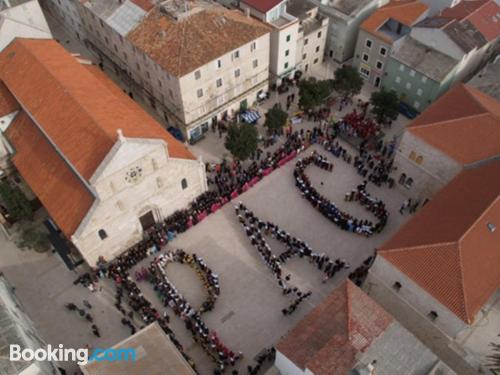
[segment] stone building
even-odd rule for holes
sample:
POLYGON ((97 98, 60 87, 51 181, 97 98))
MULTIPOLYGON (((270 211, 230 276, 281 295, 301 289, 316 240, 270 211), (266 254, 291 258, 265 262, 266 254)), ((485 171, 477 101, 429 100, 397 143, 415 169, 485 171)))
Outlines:
POLYGON ((308 0, 280 0, 272 1, 250 0, 241 0, 239 7, 245 12, 265 23, 271 27, 270 52, 270 78, 272 83, 281 84, 283 78, 292 78, 296 70, 308 74, 313 66, 321 63, 323 59, 327 34, 328 18, 319 14, 318 7, 308 0))
MULTIPOLYGON (((137 1, 91 0, 77 4, 86 35, 86 42, 102 60, 111 63, 124 81, 139 88, 146 101, 165 121, 168 126, 174 126, 182 130, 188 139, 197 140, 213 124, 227 116, 232 117, 237 110, 249 108, 256 100, 258 95, 268 89, 269 66, 269 27, 237 10, 229 10, 213 2, 198 0, 187 3, 170 0, 155 2, 151 0, 137 1)), ((52 7, 61 7, 57 0, 52 0, 52 7)))
POLYGON ((186 207, 189 202, 207 189, 204 165, 201 160, 197 160, 184 145, 177 141, 128 97, 95 66, 78 60, 52 40, 16 39, 0 55, 0 80, 8 91, 2 94, 14 97, 20 110, 5 133, 13 153, 12 161, 20 174, 39 199, 59 229, 77 248, 88 263, 94 265, 99 256, 111 259, 141 239, 143 230, 178 209, 186 207))
POLYGON ((405 131, 396 152, 394 165, 397 169, 399 183, 398 186, 409 191, 411 196, 416 198, 423 202, 431 197, 446 185, 464 169, 472 168, 484 162, 500 158, 500 102, 493 98, 469 86, 459 84, 452 89, 431 106, 408 126, 405 131))
POLYGON ((377 10, 361 24, 353 60, 353 64, 358 70, 362 78, 374 87, 380 87, 384 74, 387 61, 392 50, 392 44, 409 33, 413 25, 428 15, 428 7, 422 2, 418 0, 408 0, 406 1, 393 1, 377 10))
POLYGON ((436 374, 451 375, 455 373, 439 360, 433 353, 366 294, 348 280, 335 289, 330 295, 304 318, 277 344, 275 365, 282 375, 363 375, 379 374, 390 375, 415 374, 436 374))
POLYGON ((500 221, 500 161, 493 161, 477 168, 464 170, 430 201, 388 241, 378 249, 376 259, 370 271, 366 284, 373 288, 382 288, 388 292, 384 293, 389 300, 402 300, 416 310, 418 318, 430 322, 453 341, 458 351, 463 349, 463 357, 471 363, 484 362, 489 351, 487 342, 480 348, 476 345, 469 349, 462 343, 477 329, 489 324, 493 330, 499 318, 498 310, 492 307, 500 304, 498 289, 500 284, 500 232, 498 228, 500 221))
POLYGON ((329 18, 329 25, 325 57, 340 63, 345 62, 353 57, 359 30, 361 23, 377 9, 389 2, 389 0, 311 0, 317 5, 319 5, 321 13, 329 18))

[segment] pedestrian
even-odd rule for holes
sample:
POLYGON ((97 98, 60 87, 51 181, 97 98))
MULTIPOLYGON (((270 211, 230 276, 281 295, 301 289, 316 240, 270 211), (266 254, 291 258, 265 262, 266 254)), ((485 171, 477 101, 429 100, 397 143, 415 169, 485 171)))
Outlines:
POLYGON ((92 328, 92 332, 95 336, 99 338, 101 337, 98 327, 94 324, 90 327, 92 328))
POLYGON ((87 300, 83 300, 83 305, 89 309, 93 308, 92 307, 92 306, 87 300))

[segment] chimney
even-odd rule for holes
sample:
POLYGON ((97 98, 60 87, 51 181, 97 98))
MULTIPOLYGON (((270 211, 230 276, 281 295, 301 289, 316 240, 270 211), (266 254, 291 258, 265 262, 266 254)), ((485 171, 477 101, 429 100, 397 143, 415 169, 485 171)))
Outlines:
POLYGON ((245 10, 245 14, 249 19, 250 15, 250 8, 246 7, 245 10))
POLYGON ((118 139, 121 142, 125 141, 125 138, 123 134, 122 129, 117 129, 118 139))

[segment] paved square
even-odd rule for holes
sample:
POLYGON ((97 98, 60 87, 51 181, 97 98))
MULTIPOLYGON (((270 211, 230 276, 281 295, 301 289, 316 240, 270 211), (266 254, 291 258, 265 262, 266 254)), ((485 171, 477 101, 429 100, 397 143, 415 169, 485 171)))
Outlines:
MULTIPOLYGON (((272 275, 248 240, 237 219, 234 210, 235 200, 167 245, 169 249, 178 248, 201 256, 220 278, 221 294, 213 310, 202 316, 209 328, 215 330, 230 349, 244 352, 245 358, 239 368, 245 368, 262 349, 273 345, 316 305, 347 277, 349 271, 343 271, 325 284, 321 283, 322 273, 304 258, 293 258, 283 268, 292 275, 292 283, 305 291, 310 290, 314 294, 302 304, 292 316, 284 317, 280 311, 292 301, 288 297, 283 296, 272 275)), ((346 258, 354 269, 383 242, 393 234, 409 216, 401 216, 398 212, 400 204, 406 197, 397 189, 379 188, 369 183, 367 190, 371 195, 381 198, 386 204, 390 215, 388 224, 382 233, 369 238, 343 231, 324 217, 305 200, 295 186, 293 175, 294 160, 271 174, 239 198, 244 204, 263 220, 272 221, 291 234, 309 243, 316 252, 324 252, 333 258, 346 258)), ((332 174, 311 165, 306 171, 316 188, 342 209, 351 213, 356 217, 375 221, 374 217, 356 202, 344 202, 344 194, 363 181, 352 166, 328 154, 320 146, 316 145, 308 149, 304 156, 316 149, 335 163, 332 174)), ((201 282, 189 267, 171 263, 168 267, 168 276, 194 307, 199 306, 205 297, 201 282)), ((196 363, 202 374, 210 374, 213 365, 198 345, 194 344, 179 318, 172 318, 172 328, 196 363)), ((160 306, 150 286, 145 283, 138 284, 150 300, 160 306)), ((284 247, 276 241, 267 239, 276 254, 284 251, 284 247)))

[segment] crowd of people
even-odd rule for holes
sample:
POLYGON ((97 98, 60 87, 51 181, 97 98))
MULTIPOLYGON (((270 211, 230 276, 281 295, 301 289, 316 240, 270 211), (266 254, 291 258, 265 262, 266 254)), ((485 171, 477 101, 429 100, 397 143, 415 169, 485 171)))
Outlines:
POLYGON ((380 130, 380 126, 372 119, 367 117, 365 112, 358 112, 356 109, 351 112, 345 115, 342 120, 338 121, 334 124, 334 129, 350 137, 361 138, 359 139, 366 140, 375 137, 379 134, 380 130))
POLYGON ((151 264, 151 276, 149 280, 153 285, 156 292, 165 307, 170 307, 174 312, 178 316, 182 319, 186 327, 191 333, 194 340, 198 342, 205 351, 215 362, 220 372, 224 371, 227 366, 233 365, 242 357, 242 353, 235 353, 228 348, 218 337, 216 332, 210 330, 201 318, 201 314, 206 311, 210 311, 213 307, 215 300, 219 293, 218 278, 206 265, 202 259, 193 254, 186 254, 183 250, 179 250, 164 253, 156 257, 151 264), (197 269, 201 271, 201 275, 205 282, 206 289, 209 293, 209 297, 198 312, 189 303, 169 280, 166 274, 166 267, 168 263, 174 261, 191 264, 197 269))
POLYGON ((374 262, 375 258, 374 256, 371 256, 366 259, 365 259, 361 265, 352 272, 349 275, 349 279, 359 287, 361 287, 366 278, 368 274, 369 269, 370 269, 374 262))
POLYGON ((312 205, 326 217, 342 229, 351 232, 367 236, 371 236, 375 233, 379 233, 386 225, 388 217, 388 213, 383 202, 371 196, 366 190, 367 181, 365 181, 357 186, 355 190, 349 195, 353 201, 357 201, 375 216, 379 221, 373 224, 371 221, 358 219, 347 213, 341 210, 332 202, 318 192, 312 185, 309 179, 305 173, 306 168, 312 164, 329 171, 333 169, 327 159, 314 151, 310 156, 303 159, 298 159, 294 172, 294 176, 297 186, 301 192, 303 197, 309 201, 312 205))
POLYGON ((331 260, 327 255, 314 252, 308 244, 301 240, 292 236, 288 233, 272 222, 260 220, 253 212, 240 202, 234 209, 239 221, 251 243, 258 251, 263 261, 273 274, 284 295, 292 295, 294 298, 290 305, 282 310, 283 315, 291 315, 303 301, 311 295, 311 292, 303 292, 298 288, 290 284, 291 275, 285 275, 282 269, 282 265, 289 259, 295 256, 304 257, 308 258, 312 264, 313 263, 324 273, 323 282, 333 277, 335 273, 344 268, 349 268, 349 264, 344 260, 341 259, 331 260), (264 235, 270 236, 286 246, 286 250, 278 255, 272 253, 270 246, 264 237, 264 235))

